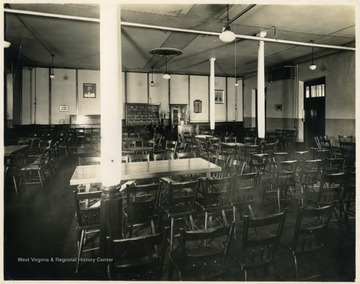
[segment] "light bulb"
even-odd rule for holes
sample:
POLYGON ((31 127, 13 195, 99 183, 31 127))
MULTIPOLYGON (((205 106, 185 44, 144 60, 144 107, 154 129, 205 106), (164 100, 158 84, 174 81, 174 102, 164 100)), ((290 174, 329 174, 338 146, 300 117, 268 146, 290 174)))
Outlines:
POLYGON ((155 85, 154 81, 152 80, 150 83, 150 87, 154 87, 155 85))
POLYGON ((230 42, 234 41, 236 37, 234 33, 230 30, 230 26, 226 26, 223 30, 223 32, 219 35, 219 39, 224 42, 230 42))
POLYGON ((56 78, 55 77, 54 73, 52 72, 49 77, 52 79, 56 78))
POLYGON ((314 70, 318 67, 314 64, 313 64, 309 66, 309 69, 313 71, 314 70))
POLYGON ((171 77, 169 74, 165 73, 162 77, 163 77, 163 79, 169 80, 171 77))

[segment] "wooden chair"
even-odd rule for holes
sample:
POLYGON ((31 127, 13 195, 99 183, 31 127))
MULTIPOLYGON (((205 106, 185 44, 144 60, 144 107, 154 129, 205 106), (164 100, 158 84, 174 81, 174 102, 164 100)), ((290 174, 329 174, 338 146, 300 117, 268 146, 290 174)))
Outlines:
POLYGON ((255 202, 255 196, 257 188, 258 173, 253 172, 251 173, 237 174, 232 177, 231 198, 231 203, 234 208, 238 213, 241 220, 244 215, 249 215, 254 219, 254 213, 251 205, 255 202), (244 207, 247 207, 248 211, 244 211, 244 207))
POLYGON ((154 153, 153 156, 154 161, 165 160, 173 159, 173 155, 170 153, 165 152, 163 153, 154 153))
POLYGON ((150 154, 141 154, 137 155, 133 154, 131 154, 127 157, 129 157, 129 161, 130 163, 135 162, 148 161, 149 163, 150 159, 150 154))
POLYGON ((112 280, 129 280, 146 281, 144 280, 158 281, 162 281, 163 268, 167 243, 168 231, 167 229, 159 233, 129 238, 113 239, 109 236, 107 238, 107 242, 109 250, 108 256, 114 261, 109 262, 107 270, 109 279, 112 280))
POLYGON ((338 135, 338 140, 340 145, 341 142, 347 142, 351 143, 354 142, 354 138, 353 135, 338 135))
POLYGON ((196 153, 194 152, 182 152, 180 153, 176 153, 175 155, 177 159, 183 159, 194 158, 196 157, 196 153))
POLYGON ((46 182, 47 177, 50 173, 52 171, 49 165, 49 153, 50 152, 46 151, 42 154, 33 162, 21 168, 21 174, 20 178, 19 185, 40 184, 42 188, 43 187, 45 182, 46 182))
POLYGON ((214 226, 225 225, 229 223, 227 219, 226 212, 232 212, 231 195, 230 197, 232 180, 231 177, 221 177, 215 178, 207 178, 199 179, 199 186, 198 193, 196 199, 197 203, 201 209, 204 215, 204 222, 200 221, 196 226, 196 228, 207 229, 214 226))
POLYGON ((312 207, 320 207, 328 205, 334 205, 334 214, 341 228, 342 225, 342 220, 344 207, 343 206, 343 200, 346 183, 347 174, 343 173, 332 173, 328 174, 323 172, 321 176, 320 186, 319 190, 314 192, 304 192, 302 195, 304 202, 305 209, 307 206, 312 207))
POLYGON ((136 133, 132 132, 130 133, 129 134, 129 138, 136 138, 140 137, 140 133, 136 133))
POLYGON ((245 144, 255 145, 256 143, 256 137, 249 136, 245 136, 243 142, 245 144))
POLYGON ((242 230, 242 239, 234 240, 230 246, 229 253, 233 259, 237 262, 241 270, 244 274, 244 280, 248 281, 248 271, 252 270, 257 272, 259 268, 268 268, 274 281, 277 278, 273 264, 276 259, 276 254, 279 242, 282 235, 284 225, 287 213, 287 208, 285 211, 275 214, 259 218, 251 218, 245 215, 242 230))
POLYGON ((229 247, 233 237, 233 229, 234 225, 229 225, 203 230, 188 230, 182 229, 180 235, 180 247, 178 250, 169 252, 169 269, 168 280, 173 280, 173 271, 175 270, 177 274, 177 279, 181 281, 197 281, 222 280, 223 275, 226 273, 226 266, 225 261, 228 254, 229 247))
POLYGON ((78 164, 79 166, 88 165, 96 165, 100 164, 101 160, 101 157, 78 157, 78 164))
POLYGON ((159 199, 160 208, 159 212, 160 216, 159 225, 161 231, 164 222, 170 224, 170 250, 174 250, 174 243, 176 238, 178 238, 180 228, 193 229, 193 217, 196 213, 196 199, 198 187, 198 181, 193 180, 189 181, 179 182, 169 178, 163 177, 165 178, 161 178, 161 187, 159 199))
POLYGON ((292 242, 289 246, 285 246, 291 251, 293 257, 296 276, 296 281, 307 281, 321 277, 323 277, 322 281, 326 281, 326 276, 319 252, 325 248, 325 241, 327 232, 327 228, 333 211, 333 206, 328 205, 317 208, 305 209, 301 206, 298 210, 292 242), (311 276, 307 275, 306 278, 300 278, 300 271, 299 266, 302 262, 300 260, 302 256, 312 256, 312 261, 304 263, 306 270, 311 272, 311 276), (316 266, 320 273, 314 274, 316 266))
POLYGON ((345 165, 345 159, 343 158, 326 158, 328 159, 324 159, 322 165, 322 172, 327 173, 339 173, 344 171, 345 165))
POLYGON ((353 218, 355 217, 356 199, 356 173, 354 172, 349 172, 346 179, 347 181, 343 197, 344 213, 344 221, 348 223, 350 219, 350 217, 353 218))
POLYGON ((232 157, 231 157, 229 161, 229 175, 231 176, 237 174, 242 174, 245 170, 246 166, 246 162, 242 160, 232 157))
POLYGON ((79 269, 80 259, 83 253, 92 251, 99 250, 98 240, 98 236, 100 231, 100 209, 101 191, 89 192, 80 192, 79 193, 77 189, 73 191, 75 204, 75 209, 77 221, 77 238, 78 250, 77 257, 76 268, 75 272, 78 273, 79 269))
POLYGON ((159 198, 158 196, 159 192, 159 183, 155 184, 144 184, 138 185, 134 183, 127 183, 126 188, 126 207, 124 208, 125 222, 124 221, 125 226, 124 235, 131 237, 133 236, 133 232, 135 227, 141 232, 141 228, 149 226, 150 230, 149 234, 155 234, 155 222, 158 216, 159 198))
POLYGON ((277 198, 276 197, 276 202, 279 212, 282 211, 281 207, 284 202, 292 201, 295 202, 295 197, 293 193, 295 190, 295 176, 297 164, 297 161, 294 160, 290 161, 282 161, 276 164, 276 170, 273 177, 263 182, 263 193, 262 202, 264 203, 265 199, 272 200, 266 197, 270 194, 276 194, 277 198))
POLYGON ((165 150, 167 153, 171 153, 175 154, 177 151, 177 146, 178 142, 173 140, 166 140, 165 143, 165 150))
POLYGON ((224 137, 224 142, 227 143, 236 143, 237 142, 237 138, 232 136, 230 137, 224 137))
MULTIPOLYGON (((315 192, 316 190, 315 186, 317 185, 320 180, 320 174, 322 162, 322 160, 318 159, 314 159, 310 160, 306 160, 298 162, 299 168, 298 174, 295 179, 296 185, 300 187, 300 191, 302 196, 305 192, 315 192)), ((300 198, 301 202, 301 204, 303 204, 303 200, 304 199, 300 198)))
POLYGON ((324 136, 318 136, 318 140, 320 145, 320 149, 329 150, 330 154, 331 157, 334 158, 340 157, 342 156, 341 151, 339 147, 335 147, 332 145, 330 140, 328 136, 326 135, 322 135, 324 136))

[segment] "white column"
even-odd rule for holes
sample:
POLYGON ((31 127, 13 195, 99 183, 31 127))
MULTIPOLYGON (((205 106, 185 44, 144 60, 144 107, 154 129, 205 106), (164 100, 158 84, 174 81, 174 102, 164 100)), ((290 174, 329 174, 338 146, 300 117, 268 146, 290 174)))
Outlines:
POLYGON ((121 71, 121 52, 120 45, 121 39, 120 16, 120 6, 109 1, 105 1, 101 4, 100 11, 100 63, 101 115, 101 167, 102 183, 103 187, 109 187, 119 185, 121 178, 121 139, 122 135, 121 110, 121 71))
MULTIPOLYGON (((265 138, 265 84, 265 80, 264 47, 264 41, 259 41, 258 52, 258 56, 257 85, 257 115, 258 137, 261 138, 265 138)), ((256 35, 262 38, 266 36, 266 33, 267 32, 263 31, 256 35)))
POLYGON ((210 94, 209 98, 210 100, 209 104, 210 116, 210 129, 213 130, 215 129, 215 62, 216 58, 210 58, 210 94))

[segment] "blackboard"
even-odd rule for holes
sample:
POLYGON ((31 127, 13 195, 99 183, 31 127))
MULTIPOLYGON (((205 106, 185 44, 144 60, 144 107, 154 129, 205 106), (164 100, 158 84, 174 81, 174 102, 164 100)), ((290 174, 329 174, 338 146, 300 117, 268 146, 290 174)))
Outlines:
POLYGON ((126 106, 126 125, 129 126, 141 125, 156 124, 159 122, 159 112, 160 104, 149 104, 131 103, 127 103, 126 106))

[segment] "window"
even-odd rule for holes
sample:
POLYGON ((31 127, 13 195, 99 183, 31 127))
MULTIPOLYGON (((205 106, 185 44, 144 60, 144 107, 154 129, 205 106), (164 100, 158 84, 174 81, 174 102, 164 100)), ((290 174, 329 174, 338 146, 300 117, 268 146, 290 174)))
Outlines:
POLYGON ((325 77, 322 78, 318 79, 317 79, 312 82, 310 83, 312 84, 307 85, 305 91, 305 97, 308 98, 325 97, 325 77))

